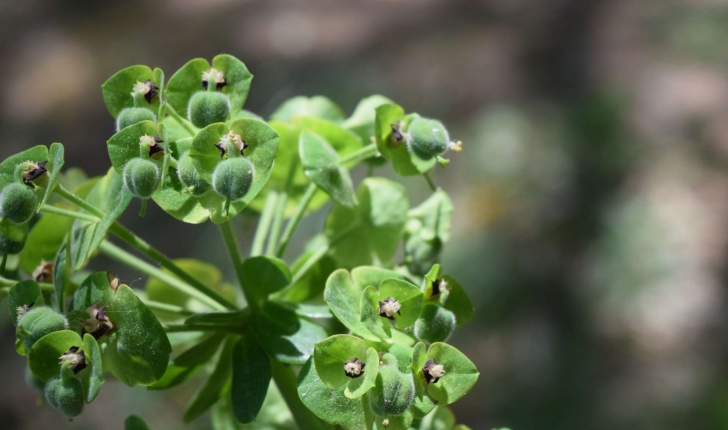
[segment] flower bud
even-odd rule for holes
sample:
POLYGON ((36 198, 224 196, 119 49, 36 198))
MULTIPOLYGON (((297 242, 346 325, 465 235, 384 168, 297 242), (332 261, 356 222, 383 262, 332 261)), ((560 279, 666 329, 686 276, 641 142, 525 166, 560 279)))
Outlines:
POLYGON ((212 185, 215 191, 222 196, 232 200, 237 200, 246 195, 250 188, 253 181, 254 173, 252 164, 248 159, 241 157, 235 157, 220 162, 216 167, 212 176, 212 185))
POLYGON ((149 160, 138 158, 130 160, 124 167, 123 174, 124 183, 127 189, 134 195, 141 198, 148 198, 156 191, 160 184, 161 178, 160 170, 155 163, 149 160))
POLYGON ((445 341, 454 330, 456 322, 455 315, 450 311, 444 308, 434 304, 426 304, 420 317, 415 323, 414 328, 414 334, 417 339, 431 343, 445 341))
POLYGON ((415 393, 414 381, 411 374, 404 374, 399 372, 395 360, 394 364, 388 364, 379 367, 376 384, 369 393, 372 410, 379 416, 394 415, 399 415, 405 412, 411 405, 413 401, 415 393))
POLYGON ((83 388, 81 382, 77 379, 72 377, 68 378, 64 378, 60 376, 55 376, 47 381, 45 388, 45 393, 46 399, 51 406, 60 411, 69 418, 73 418, 81 414, 84 404, 83 388))
POLYGON ((0 216, 7 219, 11 222, 17 224, 23 224, 30 220, 36 211, 37 201, 37 197, 31 187, 18 183, 12 183, 5 186, 0 194, 0 216))
POLYGON ((226 95, 220 92, 208 91, 202 91, 194 94, 190 100, 188 107, 188 118, 197 128, 203 128, 211 124, 225 121, 230 111, 230 102, 226 95))
POLYGON ((450 141, 448 132, 440 121, 420 117, 416 117, 409 125, 407 133, 407 145, 409 149, 422 158, 431 158, 445 151, 448 147, 450 141))
POLYGON ((177 170, 179 179, 188 189, 194 196, 199 196, 207 192, 211 186, 201 178, 199 174, 194 167, 193 162, 187 151, 179 158, 177 170))
POLYGON ((126 108, 121 111, 117 117, 116 126, 117 124, 117 132, 129 126, 145 120, 156 122, 156 117, 153 112, 148 109, 139 107, 133 107, 131 108, 126 108))
POLYGON ((64 316, 48 307, 41 306, 39 307, 33 307, 23 313, 18 313, 21 315, 18 320, 18 326, 16 332, 16 338, 24 343, 24 344, 29 351, 35 342, 47 334, 67 328, 67 322, 64 316))

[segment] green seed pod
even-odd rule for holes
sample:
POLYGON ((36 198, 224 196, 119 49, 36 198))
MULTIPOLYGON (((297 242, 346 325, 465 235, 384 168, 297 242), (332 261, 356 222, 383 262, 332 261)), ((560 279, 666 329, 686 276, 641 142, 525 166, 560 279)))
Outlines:
POLYGON ((431 343, 445 341, 450 335, 454 329, 456 322, 455 315, 450 311, 434 304, 426 304, 419 319, 415 322, 414 333, 417 339, 431 343))
POLYGON ((117 117, 116 126, 117 124, 117 132, 129 126, 145 120, 156 122, 156 117, 153 112, 146 108, 135 107, 131 108, 126 108, 121 111, 117 117))
POLYGON ((23 224, 30 220, 36 211, 37 201, 37 197, 31 187, 18 183, 12 183, 5 186, 0 194, 0 216, 7 219, 11 222, 17 224, 23 224))
POLYGON ((448 132, 440 121, 419 117, 417 117, 409 124, 406 141, 409 149, 422 158, 431 158, 445 151, 450 141, 448 132))
POLYGON ((77 379, 73 377, 68 377, 64 378, 60 376, 55 376, 48 380, 45 386, 45 396, 49 404, 70 418, 74 418, 81 414, 84 404, 83 388, 81 382, 77 379))
POLYGON ((59 313, 48 307, 42 306, 31 308, 19 318, 18 325, 16 331, 16 338, 23 343, 29 351, 34 343, 41 338, 46 335, 53 332, 66 329, 68 327, 66 318, 59 313))
POLYGON ((411 374, 400 373, 395 360, 394 364, 389 364, 379 367, 375 385, 369 393, 372 410, 379 416, 395 415, 399 415, 405 412, 411 405, 413 401, 415 393, 414 381, 411 374))
POLYGON ((123 174, 124 183, 127 189, 134 195, 141 198, 148 198, 156 191, 160 184, 161 178, 160 170, 154 162, 145 159, 138 158, 130 160, 124 167, 123 174))
POLYGON ((212 185, 215 191, 222 196, 236 201, 246 195, 250 188, 253 181, 254 174, 252 162, 242 157, 237 157, 221 161, 216 167, 212 176, 212 185))
POLYGON ((28 234, 29 228, 28 223, 19 225, 9 224, 6 226, 0 226, 0 255, 5 254, 18 254, 23 250, 28 234))
POLYGON ((210 185, 202 179, 194 167, 191 157, 188 156, 189 152, 186 152, 179 158, 177 170, 180 181, 187 187, 191 189, 193 195, 198 196, 206 193, 211 187, 210 185))
POLYGON ((197 128, 203 128, 211 124, 225 121, 230 111, 230 102, 226 95, 220 92, 202 91, 194 94, 190 100, 188 107, 188 118, 197 128))

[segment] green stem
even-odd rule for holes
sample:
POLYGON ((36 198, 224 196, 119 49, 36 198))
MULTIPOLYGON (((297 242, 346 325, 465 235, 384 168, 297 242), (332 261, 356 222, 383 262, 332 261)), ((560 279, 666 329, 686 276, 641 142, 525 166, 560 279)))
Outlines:
POLYGON ((77 206, 98 217, 98 218, 102 218, 106 215, 100 210, 74 194, 58 183, 54 191, 60 196, 77 206))
POLYGON ((271 256, 275 255, 276 247, 285 217, 285 212, 287 204, 288 195, 285 191, 279 194, 276 204, 276 210, 269 238, 268 237, 267 255, 271 256))
POLYGON ((246 289, 243 273, 243 260, 237 241, 233 227, 229 219, 223 223, 219 225, 220 230, 224 240, 227 249, 234 266, 238 281, 246 301, 248 304, 253 303, 249 293, 246 289))
POLYGON ((100 218, 96 216, 81 212, 66 209, 45 204, 41 206, 41 211, 45 212, 78 219, 92 222, 97 223, 100 221, 100 218))
MULTIPOLYGON (((196 135, 196 131, 192 129, 192 128, 188 121, 179 115, 176 111, 171 105, 167 104, 166 109, 167 113, 187 131, 191 137, 196 135)), ((161 117, 160 120, 161 122, 161 117)))
MULTIPOLYGON (((17 280, 10 279, 0 276, 0 290, 9 290, 12 286, 21 281, 17 280)), ((48 291, 54 291, 55 289, 54 284, 43 283, 39 283, 41 290, 48 291)))
POLYGON ((289 243, 294 233, 306 210, 317 190, 317 186, 311 182, 307 188, 304 194, 301 198, 292 217, 289 221, 284 232, 278 249, 275 255, 279 258, 282 258, 289 243))
POLYGON ((295 285, 317 262, 327 254, 330 249, 330 246, 326 246, 315 253, 308 259, 305 262, 292 276, 292 280, 290 285, 295 285))
POLYGON ((342 166, 351 164, 355 164, 361 161, 371 157, 378 156, 378 150, 375 144, 372 143, 358 150, 343 157, 339 161, 339 165, 342 166))
POLYGON ((164 326, 164 330, 168 333, 177 332, 188 332, 211 331, 220 332, 239 333, 239 328, 236 327, 234 328, 228 325, 212 325, 202 324, 198 325, 184 324, 169 324, 164 326))
POLYGON ((155 278, 175 289, 176 289, 191 297, 196 299, 214 309, 225 310, 226 307, 189 284, 174 276, 167 273, 131 254, 108 241, 104 240, 99 246, 100 251, 113 259, 118 261, 147 275, 155 278))
POLYGON ((183 316, 190 316, 196 313, 182 307, 160 302, 148 300, 143 300, 144 304, 150 309, 178 315, 183 316))
POLYGON ((262 254, 266 238, 267 237, 276 207, 277 193, 271 190, 268 194, 265 203, 256 231, 251 252, 251 256, 257 256, 262 254))
POLYGON ((437 191, 437 187, 429 176, 428 173, 424 173, 423 176, 427 182, 430 188, 433 192, 437 191))
POLYGON ((6 253, 4 253, 0 262, 0 273, 4 273, 6 268, 8 258, 8 254, 6 253))
POLYGON ((296 374, 290 365, 281 363, 274 359, 271 359, 273 378, 280 392, 287 404, 299 428, 308 430, 325 429, 330 429, 331 427, 323 422, 310 411, 302 402, 298 394, 297 382, 297 378, 296 374))

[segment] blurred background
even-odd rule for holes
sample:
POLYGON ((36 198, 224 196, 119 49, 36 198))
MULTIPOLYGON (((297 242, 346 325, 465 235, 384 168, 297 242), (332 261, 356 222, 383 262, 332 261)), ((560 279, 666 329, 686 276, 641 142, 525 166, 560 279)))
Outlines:
MULTIPOLYGON (((246 108, 266 117, 284 100, 295 95, 328 95, 349 113, 361 98, 379 92, 412 111, 442 119, 464 148, 447 169, 437 169, 432 178, 455 200, 454 234, 443 255, 444 268, 462 283, 474 299, 477 315, 450 340, 476 363, 482 375, 471 394, 453 406, 459 421, 477 430, 506 425, 516 430, 617 429, 728 429, 728 294, 728 80, 728 2, 724 0, 461 0, 277 1, 189 0, 102 2, 92 1, 0 0, 0 159, 34 144, 65 143, 67 164, 79 166, 90 175, 103 174, 110 165, 104 142, 114 133, 114 122, 102 103, 100 85, 117 70, 135 63, 161 67, 168 77, 189 59, 229 52, 244 61, 255 77, 246 108)), ((168 392, 153 392, 108 381, 98 400, 70 425, 53 409, 34 407, 36 395, 23 381, 25 360, 14 353, 12 328, 3 312, 0 328, 0 427, 7 429, 118 429, 128 414, 139 413, 156 429, 182 429, 181 414, 195 387, 189 384, 168 392)), ((184 226, 152 205, 145 219, 129 210, 122 222, 173 257, 194 256, 231 270, 213 225, 184 226)), ((413 207, 424 199, 429 190, 422 179, 405 179, 413 207)), ((249 244, 255 224, 253 217, 235 219, 243 241, 249 244)), ((125 283, 144 285, 139 275, 121 268, 116 271, 125 283)), ((327 207, 304 224, 320 230, 327 207)), ((308 228, 301 228, 291 251, 300 249, 308 228)), ((184 428, 210 428, 204 417, 184 428)), ((94 267, 113 267, 100 259, 94 267)), ((390 167, 376 174, 393 175, 390 167)))

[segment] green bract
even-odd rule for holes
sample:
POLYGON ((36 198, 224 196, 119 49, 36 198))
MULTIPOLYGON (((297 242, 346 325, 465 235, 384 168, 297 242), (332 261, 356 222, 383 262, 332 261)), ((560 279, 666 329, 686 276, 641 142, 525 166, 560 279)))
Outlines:
POLYGON ((203 128, 211 124, 219 122, 224 122, 227 118, 230 112, 230 102, 226 95, 217 92, 201 91, 196 93, 191 97, 187 111, 187 115, 192 124, 199 128, 203 128))
POLYGON ((30 187, 19 183, 12 183, 5 186, 0 193, 0 217, 4 218, 15 224, 22 224, 27 222, 35 214, 38 201, 36 195, 30 187))
POLYGON ((156 190, 159 186, 161 178, 161 173, 157 165, 153 162, 146 159, 136 158, 126 163, 123 173, 123 177, 125 188, 132 194, 141 198, 149 198, 156 190))
POLYGON ((138 65, 123 69, 112 76, 102 85, 103 98, 107 108, 114 118, 119 117, 123 109, 137 107, 146 109, 154 113, 159 109, 160 103, 159 93, 163 91, 164 75, 159 68, 153 70, 146 66, 138 65))

